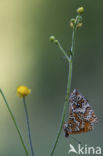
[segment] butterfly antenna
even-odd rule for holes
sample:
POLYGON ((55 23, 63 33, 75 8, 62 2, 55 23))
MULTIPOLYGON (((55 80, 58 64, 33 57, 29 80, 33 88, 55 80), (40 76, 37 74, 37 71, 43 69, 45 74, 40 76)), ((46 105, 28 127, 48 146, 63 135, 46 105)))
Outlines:
POLYGON ((73 136, 69 136, 79 144, 81 144, 81 142, 74 137, 73 136))

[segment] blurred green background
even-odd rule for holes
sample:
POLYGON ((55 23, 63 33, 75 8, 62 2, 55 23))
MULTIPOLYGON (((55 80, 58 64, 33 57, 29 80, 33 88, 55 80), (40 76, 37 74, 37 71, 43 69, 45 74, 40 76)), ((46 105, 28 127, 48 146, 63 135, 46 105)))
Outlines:
MULTIPOLYGON (((48 40, 50 35, 54 34, 59 41, 61 42, 65 49, 69 49, 71 45, 71 36, 72 30, 69 26, 69 21, 71 17, 75 17, 77 8, 83 5, 85 9, 85 12, 83 16, 84 24, 82 28, 78 32, 76 39, 76 50, 73 65, 73 73, 72 86, 71 90, 77 87, 89 101, 98 117, 98 123, 93 131, 85 134, 78 135, 74 136, 83 143, 89 146, 102 146, 103 142, 102 138, 103 130, 103 78, 103 21, 102 17, 103 11, 103 0, 63 0, 34 0, 1 0, 0 3, 0 86, 3 90, 14 113, 22 132, 23 136, 25 139, 26 144, 28 144, 28 138, 26 137, 27 133, 25 123, 25 117, 22 100, 16 96, 16 88, 20 85, 25 85, 32 89, 32 93, 27 98, 28 108, 30 116, 33 145, 35 148, 36 155, 41 156, 48 156, 55 139, 60 122, 66 89, 68 70, 68 64, 58 48, 48 40)), ((2 98, 0 96, 0 156, 21 156, 25 155, 24 151, 19 140, 16 130, 12 122, 9 114, 2 98)), ((62 131, 62 133, 54 155, 57 156, 68 156, 69 144, 70 143, 77 147, 77 143, 72 138, 66 139, 62 131)))

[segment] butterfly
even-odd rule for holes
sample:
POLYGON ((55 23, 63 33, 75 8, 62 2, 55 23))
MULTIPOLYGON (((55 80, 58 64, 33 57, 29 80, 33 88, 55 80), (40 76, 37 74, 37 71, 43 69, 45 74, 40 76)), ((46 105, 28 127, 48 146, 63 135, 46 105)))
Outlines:
POLYGON ((97 118, 95 114, 87 100, 77 89, 74 89, 70 96, 69 101, 70 106, 69 109, 69 117, 68 122, 64 124, 64 129, 65 137, 67 137, 71 134, 79 134, 91 131, 93 129, 94 125, 97 121, 97 118))

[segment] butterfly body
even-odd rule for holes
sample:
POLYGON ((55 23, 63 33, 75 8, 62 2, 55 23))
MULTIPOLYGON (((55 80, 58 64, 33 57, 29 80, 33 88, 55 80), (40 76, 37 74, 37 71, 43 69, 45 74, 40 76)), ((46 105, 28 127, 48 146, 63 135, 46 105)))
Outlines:
POLYGON ((69 114, 70 112, 69 116, 68 123, 64 124, 64 128, 65 136, 67 137, 71 134, 78 134, 90 131, 93 129, 94 124, 97 120, 97 118, 94 113, 94 112, 88 102, 86 98, 83 96, 82 95, 77 89, 73 89, 75 90, 71 93, 69 100, 70 107, 69 114))

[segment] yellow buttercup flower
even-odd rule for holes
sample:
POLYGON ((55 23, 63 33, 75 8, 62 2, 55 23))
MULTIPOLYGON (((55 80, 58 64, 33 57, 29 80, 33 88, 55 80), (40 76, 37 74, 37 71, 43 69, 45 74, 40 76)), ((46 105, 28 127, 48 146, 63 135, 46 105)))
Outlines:
POLYGON ((17 89, 17 93, 20 97, 24 97, 30 94, 31 92, 31 90, 25 86, 19 86, 17 89))

